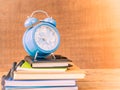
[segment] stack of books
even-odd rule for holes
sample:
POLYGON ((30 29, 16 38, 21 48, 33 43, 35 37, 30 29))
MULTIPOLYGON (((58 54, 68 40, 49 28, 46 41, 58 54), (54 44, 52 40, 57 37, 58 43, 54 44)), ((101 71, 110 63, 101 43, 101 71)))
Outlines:
POLYGON ((44 60, 40 60, 34 61, 36 60, 32 61, 32 60, 28 55, 26 58, 19 63, 17 65, 16 61, 14 64, 13 62, 13 66, 9 72, 8 75, 4 75, 2 78, 2 90, 78 90, 78 87, 76 81, 85 77, 85 72, 78 67, 70 60, 66 58, 61 58, 53 60, 47 60, 49 59, 44 60))

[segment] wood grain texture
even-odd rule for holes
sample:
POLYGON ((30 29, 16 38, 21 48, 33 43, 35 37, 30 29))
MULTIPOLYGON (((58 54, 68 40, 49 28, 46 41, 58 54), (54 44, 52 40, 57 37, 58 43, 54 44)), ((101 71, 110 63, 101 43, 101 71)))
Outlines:
MULTIPOLYGON (((28 16, 32 13, 32 11, 40 9, 47 11, 49 15, 56 19, 57 23, 57 27, 60 33, 61 37, 61 44, 59 48, 55 53, 56 54, 60 54, 68 57, 74 61, 79 67, 84 68, 116 68, 120 67, 120 44, 119 40, 120 36, 120 4, 119 6, 120 1, 118 0, 90 0, 88 1, 82 0, 34 0, 36 1, 30 0, 0 0, 0 26, 1 24, 0 31, 0 52, 1 52, 0 56, 1 60, 0 65, 0 69, 1 67, 6 68, 4 67, 10 68, 13 61, 19 61, 24 58, 25 55, 27 55, 23 48, 22 42, 22 38, 23 34, 25 31, 25 29, 23 25, 26 18, 28 16)), ((46 17, 43 15, 38 15, 34 16, 42 19, 46 17)))
MULTIPOLYGON (((79 90, 119 90, 120 88, 120 69, 84 69, 82 70, 86 71, 86 77, 83 79, 78 81, 77 83, 79 87, 79 90)), ((6 74, 5 70, 4 72, 0 72, 0 77, 4 74, 6 74)))
POLYGON ((79 88, 79 90, 119 90, 120 88, 120 77, 119 79, 120 73, 120 69, 86 69, 85 71, 87 72, 86 75, 85 79, 78 82, 79 88))

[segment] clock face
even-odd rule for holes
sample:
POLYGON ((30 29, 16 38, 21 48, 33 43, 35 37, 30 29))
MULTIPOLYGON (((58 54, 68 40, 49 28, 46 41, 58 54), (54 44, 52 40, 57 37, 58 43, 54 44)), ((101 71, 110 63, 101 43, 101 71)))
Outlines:
POLYGON ((42 26, 41 26, 36 30, 35 35, 35 41, 36 43, 41 49, 46 50, 52 50, 53 49, 58 45, 59 41, 58 38, 59 40, 58 35, 55 30, 51 27, 49 26, 44 25, 42 26))

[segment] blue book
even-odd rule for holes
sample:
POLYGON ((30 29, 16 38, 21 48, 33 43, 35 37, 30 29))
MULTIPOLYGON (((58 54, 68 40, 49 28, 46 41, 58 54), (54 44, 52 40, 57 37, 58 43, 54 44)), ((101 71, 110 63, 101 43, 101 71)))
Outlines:
POLYGON ((4 90, 78 90, 78 86, 73 86, 59 87, 42 87, 38 86, 30 87, 17 87, 13 86, 15 87, 9 86, 7 88, 6 86, 4 90))

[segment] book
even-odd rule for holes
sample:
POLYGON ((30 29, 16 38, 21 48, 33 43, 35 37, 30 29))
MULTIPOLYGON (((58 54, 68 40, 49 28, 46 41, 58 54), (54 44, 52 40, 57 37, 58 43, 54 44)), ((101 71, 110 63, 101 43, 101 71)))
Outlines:
MULTIPOLYGON (((42 67, 32 67, 30 63, 26 60, 21 60, 19 63, 15 62, 13 63, 12 67, 9 71, 7 75, 3 75, 2 79, 1 80, 2 90, 78 90, 78 85, 77 87, 76 81, 79 79, 83 79, 85 76, 85 71, 81 69, 72 62, 68 60, 69 61, 65 61, 66 59, 67 59, 66 57, 62 57, 58 55, 56 59, 60 59, 59 60, 57 61, 47 61, 53 59, 48 59, 48 58, 37 62, 39 62, 48 63, 57 62, 57 65, 60 62, 61 64, 60 58, 61 60, 62 58, 63 62, 67 62, 68 66, 62 66, 56 67, 58 66, 46 67, 48 66, 42 67), (46 60, 45 62, 43 61, 46 60)), ((32 60, 32 63, 38 63, 36 62, 38 61, 33 62, 32 60)))
POLYGON ((51 80, 52 78, 53 80, 58 79, 81 79, 85 77, 85 72, 79 68, 79 67, 72 63, 71 62, 72 66, 73 67, 69 67, 67 68, 69 69, 64 72, 38 72, 26 71, 22 71, 18 70, 17 72, 17 70, 13 72, 14 74, 13 79, 16 80, 31 80, 42 79, 40 80, 46 79, 44 80, 49 79, 51 80))
POLYGON ((9 86, 5 87, 5 90, 78 90, 78 86, 73 86, 61 87, 57 87, 59 86, 55 87, 43 87, 39 86, 31 87, 16 87, 9 86))
POLYGON ((34 72, 64 72, 68 69, 64 67, 61 68, 57 68, 53 67, 54 68, 50 67, 52 68, 25 68, 17 67, 17 71, 21 71, 34 72))
POLYGON ((18 71, 28 71, 32 72, 30 71, 35 72, 65 72, 67 69, 67 67, 40 67, 42 68, 38 67, 40 68, 35 68, 31 67, 30 63, 29 63, 25 61, 24 62, 21 66, 19 66, 15 69, 18 71))
POLYGON ((4 80, 4 86, 27 86, 31 87, 36 86, 75 86, 76 85, 76 81, 74 80, 4 80))
POLYGON ((32 67, 66 67, 70 66, 70 62, 72 62, 72 61, 64 57, 60 56, 59 57, 58 59, 58 55, 56 59, 47 58, 45 59, 34 60, 32 57, 28 56, 27 56, 23 59, 30 63, 32 67))

